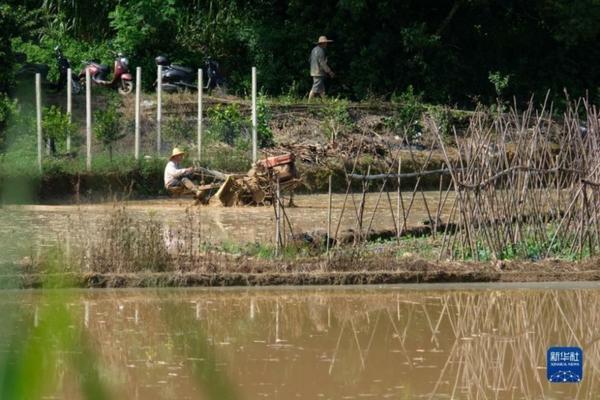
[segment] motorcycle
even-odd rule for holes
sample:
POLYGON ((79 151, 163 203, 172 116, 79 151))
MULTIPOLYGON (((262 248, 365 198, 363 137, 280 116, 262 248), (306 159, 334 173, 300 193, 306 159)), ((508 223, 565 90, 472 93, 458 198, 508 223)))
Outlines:
MULTIPOLYGON (((163 67, 161 77, 162 82, 161 87, 164 92, 171 93, 187 90, 197 90, 197 73, 191 68, 169 63, 171 62, 164 56, 159 56, 155 58, 155 64, 163 67)), ((225 81, 219 71, 218 63, 208 57, 205 61, 203 71, 205 84, 204 89, 210 91, 217 88, 224 91, 225 85, 225 81)), ((153 83, 156 87, 157 82, 153 83)))
POLYGON ((133 78, 129 71, 129 60, 121 53, 116 53, 116 56, 114 64, 114 72, 111 80, 107 79, 110 72, 110 67, 94 60, 84 62, 84 67, 79 75, 79 81, 84 88, 85 86, 86 71, 89 69, 92 83, 102 87, 117 88, 119 94, 124 95, 130 94, 133 90, 134 87, 133 78))
POLYGON ((204 69, 206 72, 207 82, 204 88, 210 91, 216 89, 222 91, 224 95, 226 88, 226 84, 225 79, 220 72, 219 65, 218 63, 210 58, 206 58, 204 63, 205 67, 204 69))
MULTIPOLYGON (((62 52, 59 46, 56 46, 54 50, 58 69, 58 79, 55 83, 47 81, 47 76, 49 72, 49 66, 45 64, 30 63, 26 63, 26 57, 23 53, 18 54, 17 60, 24 63, 16 74, 16 79, 22 81, 34 78, 36 73, 40 73, 44 87, 58 92, 66 88, 68 70, 71 66, 69 61, 62 52)), ((78 76, 73 72, 71 81, 73 94, 79 94, 82 88, 79 82, 78 76)))
MULTIPOLYGON (((173 64, 172 65, 165 56, 159 56, 154 59, 157 66, 162 66, 161 81, 161 86, 163 92, 170 93, 186 90, 197 90, 196 75, 193 69, 173 64)), ((155 81, 154 86, 157 86, 157 81, 155 81)))

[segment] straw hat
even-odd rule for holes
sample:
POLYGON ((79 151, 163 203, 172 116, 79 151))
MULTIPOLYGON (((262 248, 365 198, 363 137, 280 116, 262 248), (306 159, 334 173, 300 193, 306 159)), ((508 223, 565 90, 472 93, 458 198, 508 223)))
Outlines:
POLYGON ((317 44, 328 43, 330 43, 334 41, 332 40, 328 40, 326 36, 320 36, 318 40, 317 44))
POLYGON ((173 147, 172 153, 169 159, 170 160, 176 156, 181 155, 183 155, 187 153, 181 149, 177 147, 175 147, 174 149, 173 147))

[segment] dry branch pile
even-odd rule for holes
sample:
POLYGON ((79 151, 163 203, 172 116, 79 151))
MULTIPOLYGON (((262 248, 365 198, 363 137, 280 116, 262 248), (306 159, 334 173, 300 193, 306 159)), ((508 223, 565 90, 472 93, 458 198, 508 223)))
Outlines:
POLYGON ((313 143, 281 144, 271 148, 263 149, 263 153, 269 155, 279 154, 288 152, 295 154, 297 159, 305 164, 311 164, 318 165, 323 163, 332 158, 339 159, 351 159, 366 154, 377 157, 385 157, 391 153, 392 146, 384 140, 375 136, 369 137, 361 137, 357 135, 346 138, 342 138, 332 143, 323 144, 313 143))

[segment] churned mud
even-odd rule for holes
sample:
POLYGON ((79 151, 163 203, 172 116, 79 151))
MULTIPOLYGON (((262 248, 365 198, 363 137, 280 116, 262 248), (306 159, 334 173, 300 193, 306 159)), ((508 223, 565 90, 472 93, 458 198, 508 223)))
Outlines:
MULTIPOLYGON (((273 208, 268 206, 256 207, 252 206, 241 207, 195 206, 191 198, 156 198, 158 199, 112 203, 101 203, 72 205, 33 205, 4 207, 11 215, 10 220, 0 219, 0 235, 4 230, 8 235, 15 225, 31 230, 37 242, 51 240, 64 236, 79 225, 93 226, 105 223, 117 207, 125 207, 132 217, 142 220, 154 219, 172 227, 190 224, 193 219, 198 228, 204 242, 218 242, 225 241, 246 243, 251 242, 269 243, 273 241, 275 224, 273 208)), ((285 214, 291 225, 293 234, 323 230, 327 228, 328 204, 328 197, 325 193, 313 195, 298 195, 294 197, 295 207, 285 207, 285 214)), ((392 192, 389 199, 385 193, 381 197, 376 193, 367 193, 364 210, 364 230, 372 220, 371 230, 394 230, 392 211, 397 219, 397 194, 392 192)), ((340 232, 357 227, 357 210, 360 204, 360 194, 349 195, 346 199, 345 194, 335 193, 332 199, 332 229, 337 229, 338 223, 340 232)), ((430 191, 423 194, 417 192, 407 219, 407 227, 423 226, 423 221, 429 220, 428 207, 431 214, 435 214, 440 201, 438 192, 430 191), (423 200, 422 195, 427 201, 427 205, 423 200)), ((442 220, 449 214, 454 197, 449 195, 441 210, 442 220)), ((412 192, 402 192, 403 199, 406 209, 412 197, 412 192)))

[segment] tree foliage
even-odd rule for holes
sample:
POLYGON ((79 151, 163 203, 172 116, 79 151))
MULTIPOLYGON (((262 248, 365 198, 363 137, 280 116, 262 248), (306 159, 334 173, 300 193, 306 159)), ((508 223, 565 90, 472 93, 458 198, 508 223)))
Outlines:
MULTIPOLYGON (((549 89, 559 96, 565 87, 574 95, 598 93, 600 85, 600 73, 596 66, 600 58, 600 0, 534 0, 530 1, 468 0, 305 0, 110 0, 102 2, 89 2, 69 0, 26 0, 18 3, 25 12, 36 12, 35 18, 30 18, 27 37, 4 30, 0 42, 0 55, 10 53, 9 43, 32 56, 32 61, 54 63, 51 48, 60 43, 75 65, 86 58, 97 58, 106 63, 113 63, 109 49, 127 52, 133 66, 140 65, 147 71, 154 71, 153 58, 159 54, 168 55, 172 61, 195 67, 202 67, 204 58, 210 56, 219 62, 231 88, 240 94, 248 93, 251 66, 258 66, 259 83, 265 93, 280 94, 295 90, 297 95, 306 95, 311 83, 308 74, 307 57, 318 35, 326 35, 336 41, 328 49, 329 61, 337 76, 330 84, 329 92, 351 98, 362 98, 371 94, 387 96, 405 91, 410 85, 428 101, 470 104, 474 101, 494 102, 498 87, 490 82, 490 77, 511 77, 501 94, 506 98, 528 99, 531 93, 543 94, 549 89)), ((12 26, 21 12, 15 12, 16 5, 0 6, 1 26, 12 26)), ((0 91, 6 79, 9 69, 4 65, 0 71, 0 91)), ((153 83, 154 73, 144 73, 147 88, 153 83)))
POLYGON ((95 125, 94 126, 94 132, 96 137, 109 152, 109 157, 112 161, 113 149, 116 142, 125 136, 121 128, 121 116, 118 109, 118 101, 114 100, 111 100, 105 109, 96 111, 94 114, 95 125))
POLYGON ((77 127, 70 121, 67 113, 62 112, 60 108, 55 106, 43 109, 42 129, 45 139, 50 139, 58 143, 65 141, 68 136, 74 136, 77 132, 77 127))

